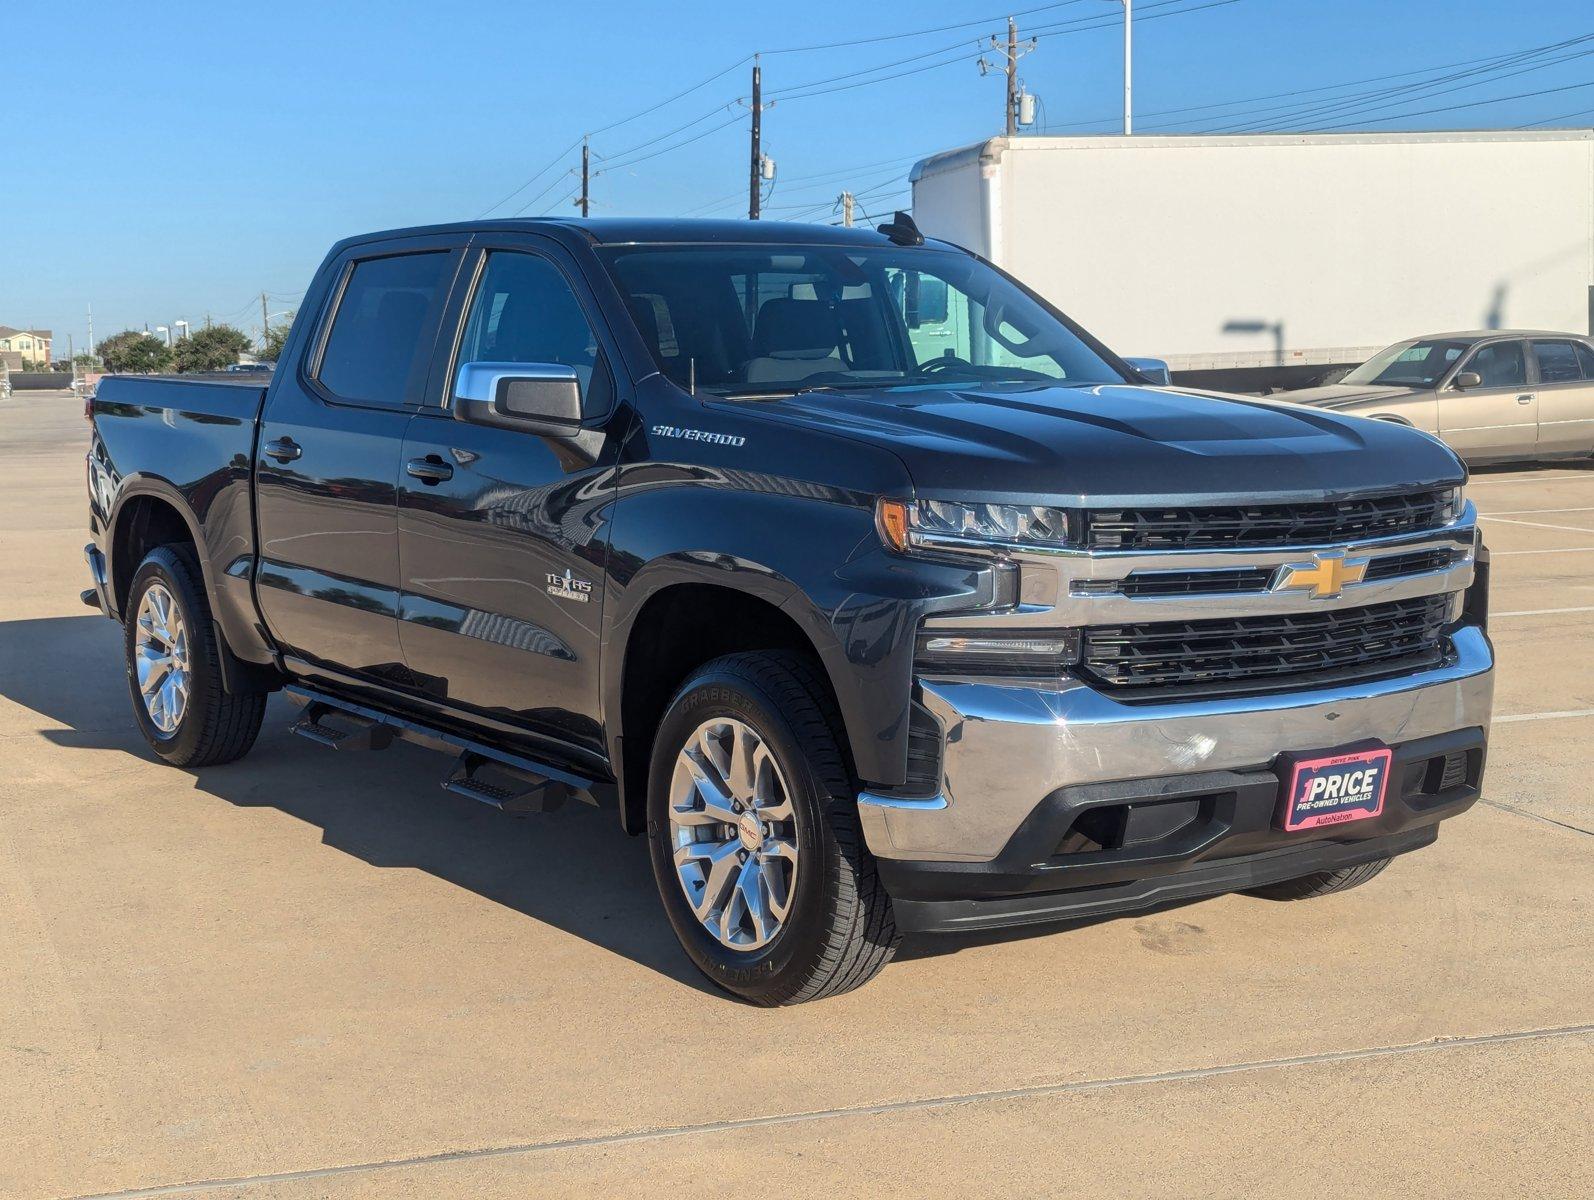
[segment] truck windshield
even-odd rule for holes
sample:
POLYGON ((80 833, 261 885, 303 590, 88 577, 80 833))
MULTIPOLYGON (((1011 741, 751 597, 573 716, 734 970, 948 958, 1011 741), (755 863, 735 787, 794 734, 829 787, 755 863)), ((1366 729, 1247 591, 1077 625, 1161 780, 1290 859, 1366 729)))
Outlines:
POLYGON ((1385 349, 1346 375, 1341 382, 1352 385, 1374 385, 1428 388, 1435 386, 1448 370, 1470 347, 1470 343, 1453 340, 1425 340, 1398 344, 1385 349))
POLYGON ((1073 330, 993 268, 967 255, 928 248, 671 244, 598 248, 661 372, 682 386, 731 397, 789 393, 804 389, 954 383, 963 386, 1015 382, 1122 383, 1125 377, 1073 330))

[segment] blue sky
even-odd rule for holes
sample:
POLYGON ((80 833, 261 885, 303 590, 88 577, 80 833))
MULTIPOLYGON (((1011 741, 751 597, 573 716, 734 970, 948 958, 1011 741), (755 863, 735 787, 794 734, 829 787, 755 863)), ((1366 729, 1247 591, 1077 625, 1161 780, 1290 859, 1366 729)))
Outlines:
MULTIPOLYGON (((260 290, 272 293, 272 311, 292 307, 331 241, 367 229, 480 216, 587 131, 646 114, 595 136, 595 215, 745 213, 747 64, 738 65, 671 104, 661 103, 761 49, 766 91, 778 99, 764 119, 766 147, 780 169, 768 216, 825 217, 830 199, 849 186, 869 212, 903 201, 911 158, 999 132, 1001 83, 976 71, 976 39, 1003 27, 1004 10, 986 0, 925 0, 909 5, 807 0, 803 5, 479 0, 470 6, 400 0, 155 6, 80 0, 34 54, 13 45, 0 68, 0 95, 18 152, 0 166, 0 323, 53 327, 62 354, 69 332, 81 348, 91 301, 97 338, 124 328, 211 317, 258 325, 260 290), (829 49, 790 50, 978 20, 977 25, 829 49)), ((1587 0, 1546 0, 1510 5, 1472 0, 1237 0, 1135 26, 1137 132, 1180 120, 1179 133, 1295 116, 1270 110, 1403 83, 1399 80, 1158 117, 1153 114, 1446 66, 1594 33, 1587 0)), ((1114 132, 1120 103, 1121 47, 1116 0, 1013 0, 1023 30, 1052 27, 1020 69, 1057 133, 1114 132)), ((1563 62, 1439 95, 1323 114, 1320 124, 1382 129, 1504 127, 1566 116, 1557 124, 1592 125, 1594 77, 1594 40, 1563 62), (1405 117, 1409 111, 1549 89, 1565 89, 1498 104, 1405 117)), ((569 210, 571 153, 490 215, 569 210)), ((1212 0, 1160 0, 1171 12, 1212 0)), ((1147 17, 1160 1, 1136 0, 1147 17)))

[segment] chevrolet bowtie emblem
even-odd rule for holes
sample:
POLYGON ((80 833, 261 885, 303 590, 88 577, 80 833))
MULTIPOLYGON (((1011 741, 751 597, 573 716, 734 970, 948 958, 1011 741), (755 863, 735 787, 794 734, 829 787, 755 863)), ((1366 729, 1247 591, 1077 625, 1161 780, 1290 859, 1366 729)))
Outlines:
POLYGON ((1347 559, 1343 553, 1316 554, 1312 563, 1288 564, 1281 568, 1274 590, 1279 591, 1310 590, 1316 598, 1331 599, 1339 596, 1347 585, 1361 582, 1365 576, 1369 563, 1367 559, 1347 559))

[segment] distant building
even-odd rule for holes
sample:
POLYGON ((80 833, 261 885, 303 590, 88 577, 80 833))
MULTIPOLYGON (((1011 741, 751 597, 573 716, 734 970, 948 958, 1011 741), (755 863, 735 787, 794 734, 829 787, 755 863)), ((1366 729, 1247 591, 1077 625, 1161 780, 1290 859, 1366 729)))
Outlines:
POLYGON ((37 364, 44 367, 51 363, 53 334, 48 330, 23 330, 0 324, 0 358, 11 371, 20 371, 24 363, 37 364))

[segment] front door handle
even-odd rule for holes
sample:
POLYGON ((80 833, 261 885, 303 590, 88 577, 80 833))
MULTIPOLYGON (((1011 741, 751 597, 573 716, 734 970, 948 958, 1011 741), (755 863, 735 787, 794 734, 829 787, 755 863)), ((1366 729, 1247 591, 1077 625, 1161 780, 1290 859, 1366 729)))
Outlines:
POLYGON ((451 479, 453 474, 453 467, 434 454, 426 457, 409 460, 406 467, 407 474, 430 485, 451 479))
POLYGON ((302 454, 302 448, 289 437, 281 437, 265 445, 264 450, 265 455, 280 462, 285 463, 299 459, 302 454))
POLYGON ((1517 397, 1517 403, 1520 405, 1526 405, 1532 403, 1535 398, 1535 394, 1524 394, 1517 397))

